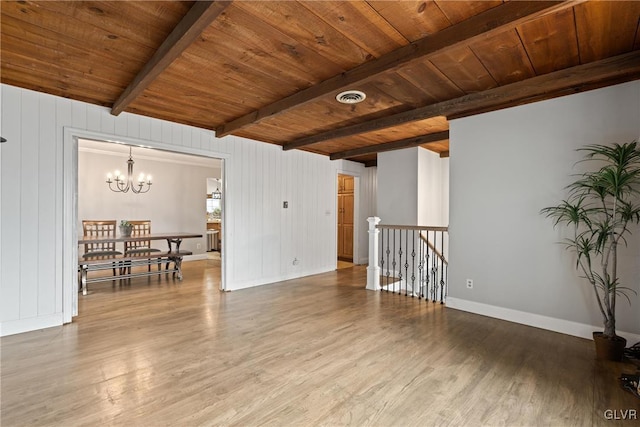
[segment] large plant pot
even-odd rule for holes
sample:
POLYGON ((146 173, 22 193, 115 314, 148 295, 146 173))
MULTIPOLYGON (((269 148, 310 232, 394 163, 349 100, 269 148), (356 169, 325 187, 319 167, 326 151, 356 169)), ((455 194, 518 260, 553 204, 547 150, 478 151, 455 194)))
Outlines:
POLYGON ((610 338, 605 335, 601 332, 593 332, 593 337, 596 349, 596 357, 601 360, 620 361, 623 359, 624 351, 627 342, 625 338, 617 336, 610 338))

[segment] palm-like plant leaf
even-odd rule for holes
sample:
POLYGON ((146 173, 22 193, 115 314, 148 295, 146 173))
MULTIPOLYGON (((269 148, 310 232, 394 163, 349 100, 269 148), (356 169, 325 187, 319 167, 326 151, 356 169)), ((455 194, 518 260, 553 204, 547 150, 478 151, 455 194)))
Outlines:
POLYGON ((640 223, 640 204, 633 204, 625 200, 620 200, 619 203, 618 213, 620 216, 620 220, 624 222, 640 223))
POLYGON ((612 281, 608 281, 597 273, 594 273, 593 278, 597 287, 605 292, 610 294, 614 294, 624 297, 630 304, 631 302, 628 294, 631 293, 637 295, 636 291, 628 287, 620 286, 618 278, 616 278, 612 281))
POLYGON ((584 159, 578 163, 593 161, 599 162, 598 169, 577 175, 575 181, 567 186, 569 197, 556 206, 544 208, 541 213, 554 220, 554 226, 563 225, 570 227, 573 232, 573 237, 564 240, 565 247, 576 253, 576 268, 581 269, 593 288, 606 325, 615 324, 616 296, 622 296, 630 303, 629 293, 637 293, 632 289, 620 285, 619 278, 614 275, 617 271, 617 244, 626 244, 625 236, 631 233, 628 227, 630 223, 640 224, 640 148, 637 141, 625 144, 603 145, 588 145, 578 150, 585 154, 584 159))
POLYGON ((584 207, 585 197, 581 196, 572 201, 568 200, 563 200, 558 206, 548 207, 541 210, 542 213, 551 218, 555 219, 554 225, 563 224, 576 226, 585 222, 590 222, 589 214, 588 216, 586 213, 587 208, 584 207))

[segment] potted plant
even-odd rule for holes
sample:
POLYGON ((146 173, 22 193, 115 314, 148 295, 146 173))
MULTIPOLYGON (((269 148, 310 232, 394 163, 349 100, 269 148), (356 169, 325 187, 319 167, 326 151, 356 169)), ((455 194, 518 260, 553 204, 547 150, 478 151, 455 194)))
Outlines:
POLYGON ((119 230, 122 237, 127 237, 131 236, 133 226, 130 222, 122 219, 119 225, 119 230))
POLYGON ((577 150, 585 154, 583 162, 593 162, 595 166, 594 170, 577 175, 577 179, 567 187, 569 196, 558 205, 542 209, 542 213, 556 220, 554 226, 561 224, 571 228, 571 237, 564 240, 565 246, 576 254, 576 268, 583 273, 586 280, 593 289, 604 325, 604 331, 593 333, 598 359, 621 360, 626 343, 625 339, 616 335, 616 306, 618 297, 625 297, 630 303, 629 292, 636 292, 621 283, 618 271, 618 246, 628 243, 626 239, 632 234, 629 226, 640 223, 640 149, 637 141, 610 146, 600 145, 589 145, 577 150))

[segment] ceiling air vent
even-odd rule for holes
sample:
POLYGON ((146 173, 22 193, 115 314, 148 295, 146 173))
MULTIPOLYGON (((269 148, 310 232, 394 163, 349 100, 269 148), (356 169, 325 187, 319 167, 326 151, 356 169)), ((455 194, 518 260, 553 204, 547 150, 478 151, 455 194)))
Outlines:
POLYGON ((341 103, 346 104, 355 104, 364 101, 366 98, 366 94, 363 92, 355 90, 349 90, 340 93, 336 96, 336 100, 341 103))

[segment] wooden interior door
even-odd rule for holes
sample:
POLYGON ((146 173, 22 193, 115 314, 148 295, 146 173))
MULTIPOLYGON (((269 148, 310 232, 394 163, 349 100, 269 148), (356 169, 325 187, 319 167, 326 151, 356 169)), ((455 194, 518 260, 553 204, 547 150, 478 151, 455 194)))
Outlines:
POLYGON ((354 218, 354 193, 343 194, 343 256, 350 261, 353 262, 353 240, 354 218))
POLYGON ((337 238, 337 243, 338 247, 337 252, 339 259, 344 257, 344 250, 343 246, 344 236, 343 211, 344 205, 344 201, 343 194, 339 193, 338 196, 338 209, 337 213, 338 217, 337 238))
POLYGON ((353 177, 344 175, 338 175, 338 234, 337 238, 338 246, 338 259, 353 262, 353 238, 354 216, 354 181, 353 177))

